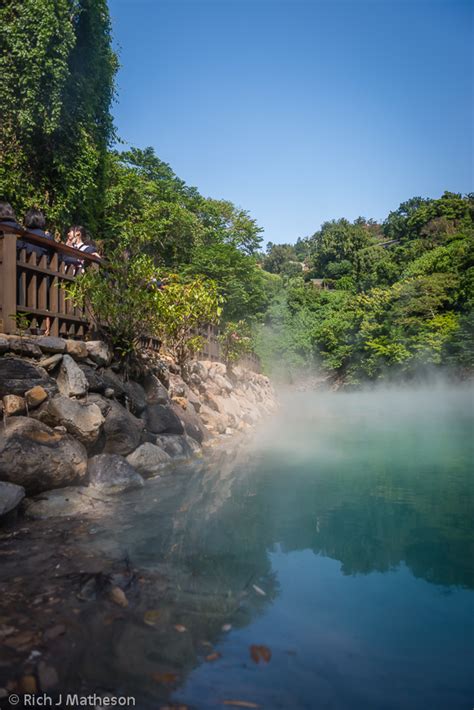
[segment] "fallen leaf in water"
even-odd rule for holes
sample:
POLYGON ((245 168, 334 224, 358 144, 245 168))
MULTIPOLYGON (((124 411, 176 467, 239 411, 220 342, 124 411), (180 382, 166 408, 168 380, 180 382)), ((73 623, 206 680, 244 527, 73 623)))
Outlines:
POLYGON ((154 626, 158 623, 160 616, 160 611, 156 610, 150 610, 146 612, 145 612, 143 620, 144 620, 144 623, 150 626, 154 626))
POLYGON ((266 592, 262 589, 256 585, 254 583, 252 586, 255 591, 260 595, 262 596, 266 596, 266 592))
POLYGON ((214 652, 205 657, 205 660, 209 662, 212 662, 221 658, 221 654, 218 652, 214 652))
POLYGON ((255 703, 249 701, 239 700, 223 700, 223 704, 225 705, 237 707, 248 708, 260 708, 261 706, 255 703))
POLYGON ((230 624, 225 624, 221 627, 222 631, 227 632, 231 630, 232 629, 232 625, 230 624))
POLYGON ((179 633, 183 633, 183 632, 187 631, 187 628, 184 626, 180 624, 176 624, 178 625, 174 625, 175 630, 179 632, 179 633))
POLYGON ((250 645, 250 655, 253 661, 258 664, 261 660, 265 663, 269 662, 272 656, 271 650, 267 647, 263 645, 250 645))
POLYGON ((154 672, 151 676, 153 681, 155 682, 169 685, 170 684, 174 684, 177 680, 178 677, 176 673, 170 672, 154 672))
POLYGON ((187 512, 189 508, 189 504, 185 504, 179 508, 178 511, 179 512, 187 512))
POLYGON ((110 591, 109 598, 116 604, 122 607, 128 607, 128 601, 126 595, 120 587, 113 587, 110 591))

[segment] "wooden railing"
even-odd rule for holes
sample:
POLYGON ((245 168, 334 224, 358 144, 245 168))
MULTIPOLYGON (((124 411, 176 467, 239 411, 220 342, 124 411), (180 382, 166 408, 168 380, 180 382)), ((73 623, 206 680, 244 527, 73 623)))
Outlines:
MULTIPOLYGON (((16 334, 27 324, 27 331, 32 334, 48 334, 66 338, 83 339, 96 329, 90 315, 67 298, 65 287, 70 283, 85 269, 99 267, 101 259, 54 241, 32 234, 25 230, 0 225, 0 333, 16 334), (35 246, 44 249, 48 253, 40 255, 30 249, 35 246), (66 263, 64 257, 71 257, 80 263, 76 264, 66 263)), ((219 331, 215 325, 208 325, 199 332, 204 338, 203 348, 198 354, 199 358, 222 362, 221 347, 218 339, 219 331)), ((260 361, 256 355, 248 354, 241 363, 256 371, 260 371, 260 361)), ((144 338, 143 346, 156 350, 160 348, 157 338, 144 338)))
MULTIPOLYGON (((223 362, 221 346, 218 337, 220 332, 217 326, 213 325, 209 325, 199 331, 199 333, 204 339, 203 347, 197 354, 198 358, 206 360, 218 361, 223 362)), ((260 358, 254 353, 248 353, 242 357, 238 364, 256 372, 260 372, 261 368, 260 358)))
POLYGON ((0 332, 11 334, 18 332, 22 318, 28 322, 29 333, 40 333, 48 332, 52 335, 70 338, 84 338, 93 325, 82 309, 77 306, 68 298, 64 287, 75 279, 76 275, 84 269, 98 267, 100 259, 49 239, 32 234, 25 230, 2 226, 0 228, 0 332), (74 257, 76 264, 66 262, 64 257, 74 257), (34 251, 35 246, 42 249, 34 251), (45 250, 44 254, 36 253, 45 250))

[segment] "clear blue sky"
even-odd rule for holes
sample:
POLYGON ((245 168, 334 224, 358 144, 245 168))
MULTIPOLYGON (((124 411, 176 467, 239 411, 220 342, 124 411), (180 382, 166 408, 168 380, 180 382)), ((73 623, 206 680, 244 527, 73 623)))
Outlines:
POLYGON ((360 215, 381 219, 404 200, 416 195, 438 197, 445 189, 465 193, 473 190, 473 2, 462 0, 109 0, 115 40, 122 66, 118 76, 118 102, 114 110, 119 134, 128 144, 140 147, 151 145, 179 176, 208 196, 228 199, 250 211, 265 230, 264 241, 291 241, 314 232, 323 220, 345 216, 351 220, 360 215))

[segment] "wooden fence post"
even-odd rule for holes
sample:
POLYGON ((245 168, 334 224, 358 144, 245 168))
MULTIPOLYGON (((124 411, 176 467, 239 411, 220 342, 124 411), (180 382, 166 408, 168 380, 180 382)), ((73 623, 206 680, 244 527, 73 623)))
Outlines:
POLYGON ((1 292, 0 299, 2 326, 0 330, 7 334, 15 334, 17 329, 16 321, 17 305, 17 250, 16 248, 17 238, 16 234, 4 232, 0 237, 1 251, 2 279, 0 286, 1 292))

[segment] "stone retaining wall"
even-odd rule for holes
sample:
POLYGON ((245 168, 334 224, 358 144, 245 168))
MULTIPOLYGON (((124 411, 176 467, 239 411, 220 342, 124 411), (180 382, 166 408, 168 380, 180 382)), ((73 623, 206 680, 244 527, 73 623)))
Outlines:
POLYGON ((267 377, 238 367, 229 375, 224 364, 208 361, 196 361, 190 364, 185 382, 176 364, 171 359, 153 352, 148 353, 146 370, 139 381, 124 378, 107 345, 99 340, 86 342, 52 337, 24 337, 0 335, 0 409, 3 419, 0 435, 0 516, 15 509, 26 494, 28 500, 23 505, 27 515, 34 517, 74 514, 79 499, 81 511, 102 496, 112 495, 143 486, 146 478, 173 472, 179 462, 201 454, 202 449, 213 440, 250 428, 276 408, 274 393, 267 377), (34 500, 39 493, 42 500, 34 500))

